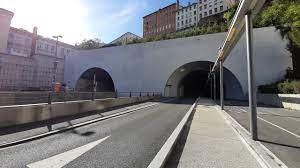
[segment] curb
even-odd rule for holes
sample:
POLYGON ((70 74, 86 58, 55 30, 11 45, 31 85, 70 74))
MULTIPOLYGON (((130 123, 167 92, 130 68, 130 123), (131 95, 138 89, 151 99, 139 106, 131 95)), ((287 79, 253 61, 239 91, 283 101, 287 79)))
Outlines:
POLYGON ((273 168, 288 168, 277 156, 264 146, 261 142, 252 140, 250 136, 250 132, 247 130, 242 126, 232 117, 224 110, 223 109, 222 111, 220 106, 216 104, 216 108, 228 122, 236 133, 241 139, 248 149, 256 159, 261 165, 262 167, 273 168))
POLYGON ((148 166, 147 168, 161 168, 163 167, 172 151, 172 150, 176 143, 182 131, 194 109, 199 99, 199 97, 193 104, 191 107, 180 122, 170 136, 165 143, 161 148, 154 158, 148 166))

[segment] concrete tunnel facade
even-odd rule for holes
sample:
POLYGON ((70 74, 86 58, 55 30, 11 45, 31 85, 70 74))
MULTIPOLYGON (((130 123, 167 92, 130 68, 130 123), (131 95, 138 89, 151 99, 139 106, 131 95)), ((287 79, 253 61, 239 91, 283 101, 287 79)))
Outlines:
MULTIPOLYGON (((98 68, 106 72, 113 83, 115 89, 121 92, 160 92, 169 97, 184 96, 184 81, 190 73, 194 73, 196 77, 204 77, 203 75, 209 71, 209 67, 213 64, 217 57, 219 48, 225 39, 227 33, 217 33, 192 37, 161 41, 97 49, 86 51, 81 51, 74 55, 66 57, 65 68, 65 81, 71 88, 75 88, 84 73, 94 68, 98 68)), ((272 27, 254 29, 254 57, 256 80, 256 84, 259 85, 274 82, 283 78, 288 67, 292 67, 292 60, 289 53, 286 49, 287 42, 281 38, 278 32, 272 27)), ((247 73, 246 50, 246 43, 244 35, 234 49, 224 64, 224 78, 225 98, 230 99, 245 99, 247 96, 247 73)), ((192 86, 193 81, 190 81, 186 86, 192 86)), ((101 86, 101 79, 99 83, 101 86)))

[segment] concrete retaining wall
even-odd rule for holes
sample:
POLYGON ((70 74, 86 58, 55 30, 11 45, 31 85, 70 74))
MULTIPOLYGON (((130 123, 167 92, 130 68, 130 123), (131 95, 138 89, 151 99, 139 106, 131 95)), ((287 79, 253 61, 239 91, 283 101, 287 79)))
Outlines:
POLYGON ((300 94, 258 94, 257 97, 258 102, 268 105, 271 105, 284 108, 292 109, 296 110, 300 110, 300 94))
POLYGON ((86 100, 88 101, 82 101, 64 102, 54 103, 50 105, 46 104, 29 105, 25 105, 7 106, 0 107, 0 127, 15 126, 13 125, 23 124, 40 121, 66 116, 97 110, 102 110, 108 108, 113 107, 135 103, 146 101, 155 98, 152 96, 146 96, 142 97, 121 98, 113 99, 115 98, 102 99, 98 99, 94 101, 86 100))

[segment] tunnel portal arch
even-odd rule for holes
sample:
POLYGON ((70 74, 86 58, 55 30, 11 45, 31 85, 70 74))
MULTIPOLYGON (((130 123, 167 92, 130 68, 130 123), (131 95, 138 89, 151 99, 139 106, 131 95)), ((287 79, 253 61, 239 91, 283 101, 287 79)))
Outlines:
MULTIPOLYGON (((166 83, 164 91, 164 95, 167 97, 196 97, 201 96, 208 97, 210 94, 211 83, 208 80, 208 76, 210 69, 214 63, 207 61, 197 61, 195 62, 191 62, 183 65, 178 68, 171 74, 166 83)), ((240 83, 233 73, 224 66, 224 94, 226 99, 244 99, 245 97, 240 83)), ((217 96, 219 96, 219 73, 216 73, 216 77, 217 81, 216 85, 217 87, 217 96)))
POLYGON ((108 72, 101 68, 94 67, 87 70, 82 73, 76 83, 75 88, 76 91, 93 91, 94 85, 94 79, 95 77, 96 85, 96 91, 99 92, 114 92, 115 90, 115 86, 111 76, 110 76, 108 72))

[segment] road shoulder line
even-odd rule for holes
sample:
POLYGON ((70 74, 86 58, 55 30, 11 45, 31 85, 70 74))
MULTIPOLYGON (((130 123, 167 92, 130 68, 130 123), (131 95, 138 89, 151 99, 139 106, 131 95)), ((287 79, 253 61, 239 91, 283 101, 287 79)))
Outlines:
POLYGON ((273 168, 288 168, 278 157, 264 146, 261 142, 252 140, 250 137, 250 132, 247 130, 242 126, 232 117, 224 110, 221 110, 221 108, 218 104, 215 108, 217 109, 228 122, 231 126, 231 127, 239 137, 247 148, 262 166, 265 165, 264 167, 273 168))

